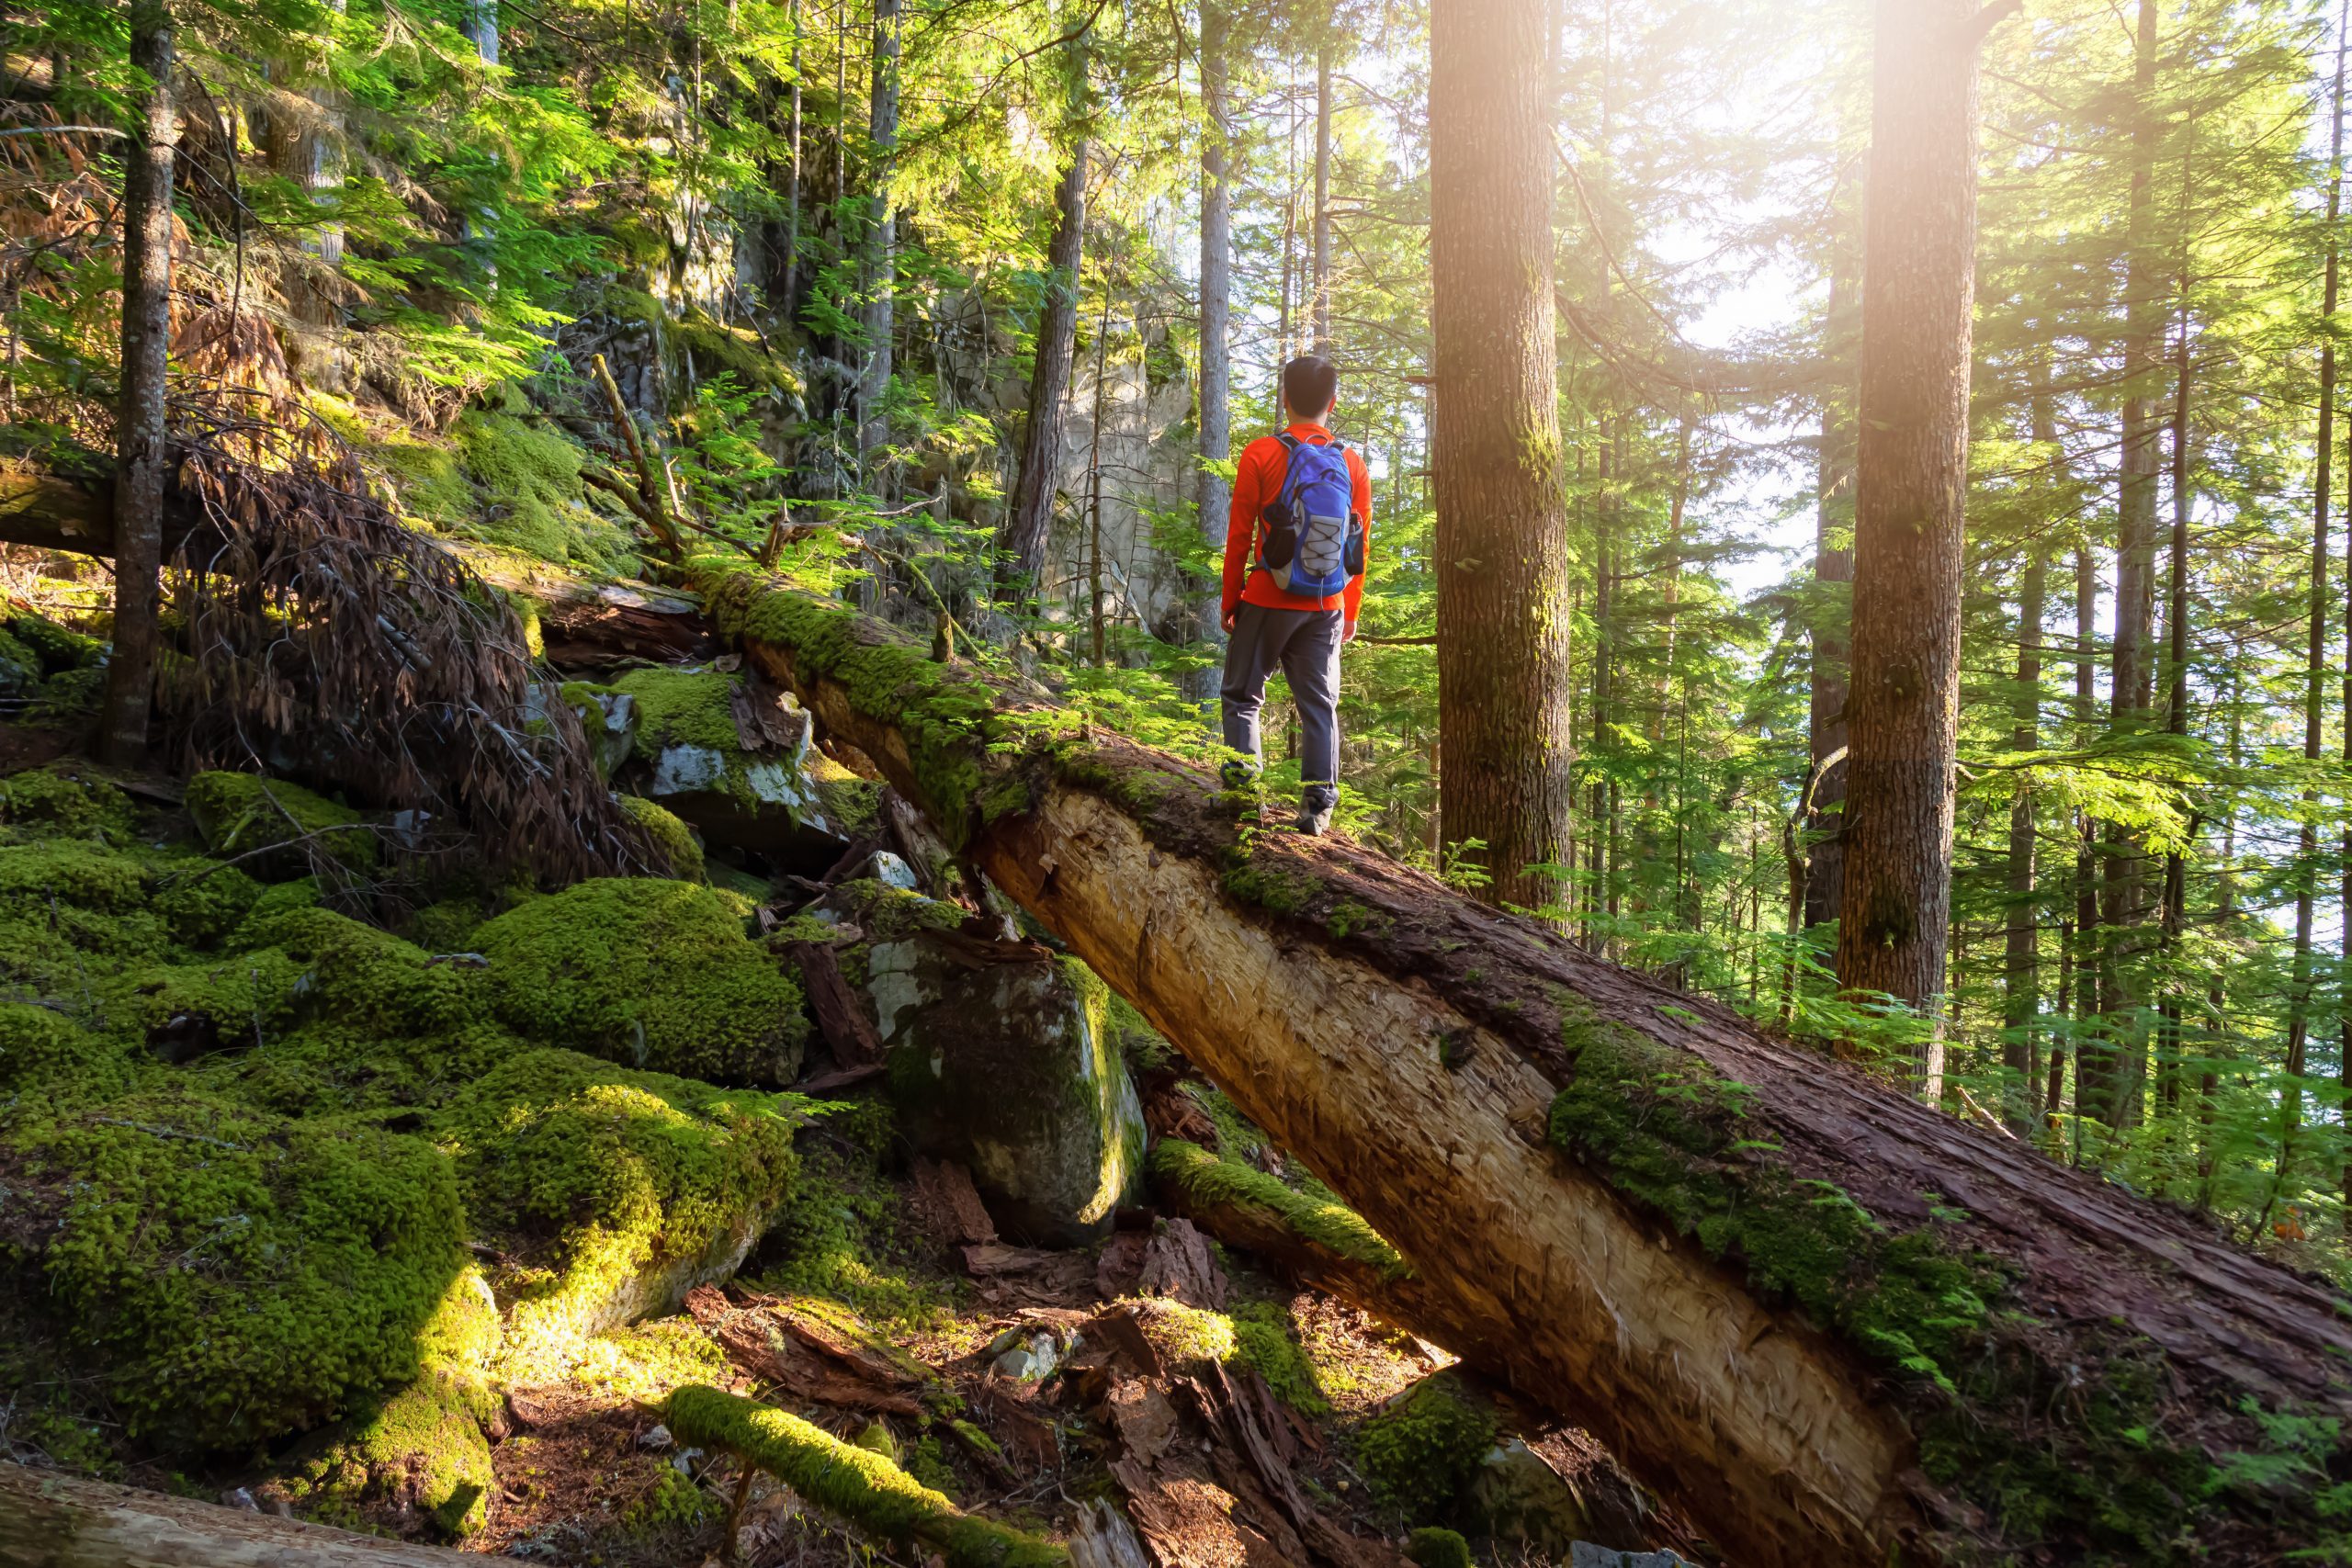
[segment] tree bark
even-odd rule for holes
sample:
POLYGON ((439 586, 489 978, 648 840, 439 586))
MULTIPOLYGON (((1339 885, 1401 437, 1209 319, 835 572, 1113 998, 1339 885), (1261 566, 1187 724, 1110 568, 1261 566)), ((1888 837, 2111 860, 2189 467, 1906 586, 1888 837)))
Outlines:
POLYGON ((164 499, 169 463, 167 434, 167 363, 173 274, 173 178, 178 124, 172 78, 175 67, 173 18, 165 0, 136 0, 130 16, 130 60, 149 84, 125 161, 121 366, 112 533, 118 545, 111 652, 96 740, 101 760, 117 766, 138 766, 145 759, 157 652, 164 499))
POLYGON ((411 1545, 242 1509, 122 1486, 58 1472, 0 1462, 0 1568, 461 1568, 481 1559, 436 1548, 411 1545))
POLYGON ((893 370, 896 233, 896 209, 892 193, 899 113, 899 0, 875 0, 869 134, 871 191, 866 232, 863 237, 865 299, 862 323, 866 342, 859 390, 858 449, 861 467, 870 464, 875 451, 888 443, 888 423, 884 406, 893 370))
POLYGON ((1841 753, 1848 748, 1855 477, 1854 374, 1858 353, 1859 247, 1853 231, 1860 219, 1859 201, 1851 197, 1834 208, 1831 266, 1824 359, 1829 369, 1829 384, 1823 396, 1816 486, 1816 536, 1809 715, 1810 760, 1818 778, 1807 828, 1812 837, 1804 893, 1806 926, 1826 925, 1840 918, 1844 868, 1842 830, 1849 767, 1841 753))
POLYGON ((1438 633, 1443 835, 1448 850, 1485 868, 1487 898, 1532 907, 1556 897, 1555 886, 1527 868, 1562 861, 1571 806, 1568 565, 1556 404, 1551 210, 1555 156, 1545 108, 1542 0, 1457 0, 1432 12, 1430 99, 1431 254, 1435 389, 1444 406, 1434 436, 1438 633))
MULTIPOLYGON (((1872 142, 1865 223, 1845 864, 1836 973, 1846 990, 1886 993, 1932 1014, 1940 1010, 1949 929, 1962 539, 1976 207, 1976 0, 1879 0, 1875 35, 1872 142)), ((1931 1099, 1940 1090, 1941 1032, 1931 1027, 1916 1057, 1915 1079, 1931 1099)))
MULTIPOLYGON (((1200 271, 1199 469, 1195 487, 1203 542, 1212 556, 1221 556, 1227 530, 1231 486, 1216 467, 1232 460, 1230 386, 1231 246, 1230 129, 1228 123, 1228 14, 1220 0, 1204 0, 1201 9, 1202 132, 1200 271)), ((1197 637, 1205 649, 1216 650, 1224 641, 1219 582, 1214 578, 1203 584, 1197 637)), ((1209 662, 1198 673, 1193 696, 1204 703, 1216 696, 1219 671, 1209 662)))
POLYGON ((1076 318, 1087 203, 1088 142, 1082 138, 1073 148, 1057 189, 1057 223, 1048 253, 1048 275, 1037 330, 1022 456, 1004 532, 1004 547, 1012 575, 1027 582, 1031 593, 1041 581, 1050 533, 1062 436, 1061 419, 1074 357, 1076 318))
POLYGON ((967 859, 1092 967, 1401 1255, 1428 1306, 1430 1337, 1592 1431, 1643 1480, 1693 1512, 1730 1559, 1759 1568, 1832 1562, 2149 1560, 2154 1547, 2245 1562, 2311 1539, 2324 1472, 2265 1491, 2168 1482, 2266 1443, 2252 1411, 2286 1406, 2318 1419, 2352 1416, 2338 1370, 2352 1337, 2328 1290, 2231 1247, 2186 1217, 1963 1124, 1850 1068, 1761 1036, 1727 1010, 1587 956, 1541 924, 1502 913, 1346 840, 1256 833, 1205 771, 1100 733, 1078 745, 1018 738, 1067 732, 999 716, 1036 704, 839 605, 712 558, 698 579, 717 621, 834 737, 864 750, 967 859))

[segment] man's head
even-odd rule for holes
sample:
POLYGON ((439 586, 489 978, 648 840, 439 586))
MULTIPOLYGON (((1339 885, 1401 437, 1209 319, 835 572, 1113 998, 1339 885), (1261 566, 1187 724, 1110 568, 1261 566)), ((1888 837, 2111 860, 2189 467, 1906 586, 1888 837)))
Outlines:
POLYGON ((1309 355, 1292 359, 1282 371, 1283 400, 1293 421, 1326 423, 1336 399, 1337 373, 1334 364, 1322 356, 1309 355))

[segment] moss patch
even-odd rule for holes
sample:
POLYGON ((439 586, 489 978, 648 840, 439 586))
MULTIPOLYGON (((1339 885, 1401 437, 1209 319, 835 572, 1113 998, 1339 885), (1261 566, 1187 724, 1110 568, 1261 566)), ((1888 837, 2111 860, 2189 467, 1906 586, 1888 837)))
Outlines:
POLYGON ((85 763, 73 759, 0 779, 0 823, 22 826, 36 825, 51 832, 119 845, 128 842, 136 826, 136 812, 129 796, 85 763))
POLYGON ((1377 1499, 1410 1521, 1426 1522, 1445 1517, 1495 1441, 1499 1425, 1492 1406, 1451 1372, 1442 1371, 1421 1380, 1365 1422, 1357 1438, 1358 1461, 1377 1499))
POLYGON ((911 1551, 927 1547, 942 1554, 951 1568, 1064 1568, 1069 1554, 1047 1541, 961 1512, 944 1495, 926 1487, 885 1456, 839 1439, 797 1416, 712 1388, 679 1389, 669 1401, 669 1424, 683 1442, 728 1451, 785 1481, 811 1504, 864 1531, 911 1551))
POLYGON ((1351 1210, 1301 1194, 1272 1177, 1234 1161, 1227 1161, 1182 1139, 1162 1138, 1153 1149, 1149 1168, 1156 1179, 1170 1183, 1191 1201, 1205 1207, 1245 1206, 1269 1213, 1301 1237, 1339 1255, 1374 1269, 1386 1279, 1399 1279, 1411 1272, 1404 1258, 1351 1210))
POLYGON ((625 794, 618 798, 624 815, 644 833, 656 853, 676 879, 700 881, 707 871, 703 848, 687 825, 673 813, 648 798, 625 794))
POLYGON ((209 850, 220 856, 251 856, 242 863, 264 877, 287 878, 301 875, 316 860, 330 862, 355 874, 373 872, 381 858, 377 835, 364 826, 365 815, 289 783, 239 773, 205 772, 189 780, 186 803, 209 850))
POLYGON ((560 894, 536 898, 482 926, 475 938, 491 966, 483 978, 499 1018, 522 1035, 634 1066, 725 1082, 777 1085, 797 1076, 807 1029, 799 986, 763 948, 745 936, 741 919, 718 894, 706 887, 661 879, 609 878, 584 882, 560 894))

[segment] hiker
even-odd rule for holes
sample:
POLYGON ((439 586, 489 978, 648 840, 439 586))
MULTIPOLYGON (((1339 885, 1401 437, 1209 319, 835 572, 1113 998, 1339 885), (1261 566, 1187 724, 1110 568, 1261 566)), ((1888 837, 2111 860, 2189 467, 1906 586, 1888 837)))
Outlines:
POLYGON ((1368 538, 1371 479, 1363 457, 1331 436, 1328 424, 1337 394, 1337 368, 1322 356, 1293 358, 1281 372, 1282 399, 1289 422, 1281 434, 1261 437, 1245 448, 1237 465, 1224 558, 1222 621, 1229 639, 1221 689, 1224 742, 1240 756, 1225 763, 1222 779, 1228 789, 1247 788, 1261 767, 1260 717, 1267 680, 1278 667, 1287 677, 1301 728, 1302 791, 1297 827, 1309 835, 1326 831, 1337 804, 1338 705, 1340 645, 1355 637, 1368 538))

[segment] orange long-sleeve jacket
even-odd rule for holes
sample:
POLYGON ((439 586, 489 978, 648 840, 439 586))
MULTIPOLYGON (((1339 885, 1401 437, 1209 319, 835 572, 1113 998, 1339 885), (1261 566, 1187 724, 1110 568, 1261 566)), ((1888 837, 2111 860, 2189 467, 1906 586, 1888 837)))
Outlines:
MULTIPOLYGON (((1245 602, 1270 608, 1302 610, 1344 609, 1345 623, 1352 627, 1359 614, 1363 583, 1361 576, 1351 580, 1343 593, 1322 598, 1294 595, 1277 589, 1266 572, 1253 564, 1262 510, 1278 497, 1288 466, 1288 451, 1278 438, 1269 434, 1250 443, 1238 461, 1224 556, 1222 611, 1228 617, 1245 602)), ((1371 516, 1371 485, 1368 468, 1359 452, 1351 446, 1344 455, 1352 480, 1352 507, 1364 523, 1368 548, 1371 516)), ((1286 434, 1304 443, 1327 444, 1333 438, 1323 425, 1304 421, 1289 424, 1286 434)))

